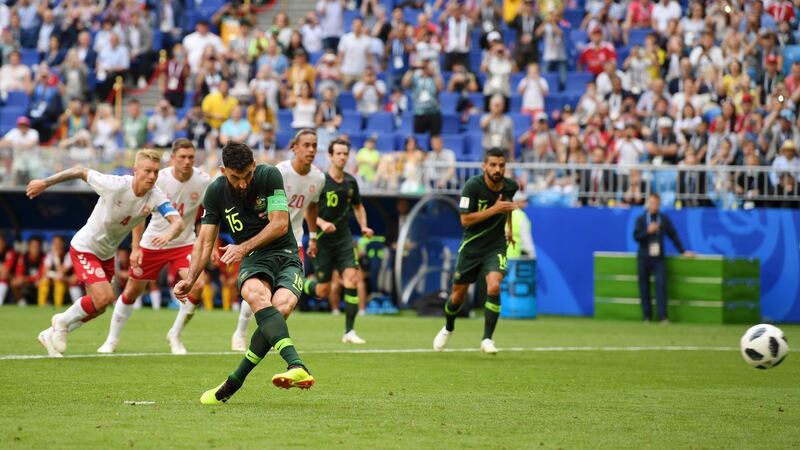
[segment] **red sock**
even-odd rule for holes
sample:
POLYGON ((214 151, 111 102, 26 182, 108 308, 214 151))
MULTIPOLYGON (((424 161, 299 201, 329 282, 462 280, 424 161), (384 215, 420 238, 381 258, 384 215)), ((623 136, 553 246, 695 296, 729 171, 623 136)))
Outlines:
POLYGON ((124 293, 122 294, 121 295, 121 299, 123 303, 123 304, 130 305, 135 303, 135 299, 133 300, 132 301, 127 298, 124 293))
POLYGON ((187 295, 187 300, 194 305, 198 305, 200 303, 200 299, 196 299, 191 296, 192 295, 187 295))
POLYGON ((80 321, 87 322, 93 319, 99 315, 99 314, 90 296, 86 295, 88 296, 81 297, 80 304, 82 309, 89 315, 80 321))

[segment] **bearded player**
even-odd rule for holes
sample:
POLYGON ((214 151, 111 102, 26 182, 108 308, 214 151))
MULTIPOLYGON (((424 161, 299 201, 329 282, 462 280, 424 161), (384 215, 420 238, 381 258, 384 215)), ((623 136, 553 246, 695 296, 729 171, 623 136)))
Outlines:
POLYGON ((70 256, 78 279, 85 285, 88 294, 72 305, 64 312, 53 316, 51 320, 51 326, 40 333, 38 339, 52 357, 61 357, 67 347, 67 333, 102 314, 107 306, 114 300, 114 292, 111 283, 114 273, 114 255, 119 245, 132 229, 144 221, 152 213, 157 212, 170 224, 163 232, 150 238, 149 244, 154 248, 162 248, 182 233, 184 227, 179 215, 162 191, 155 185, 159 174, 160 153, 152 150, 142 150, 136 153, 133 175, 119 176, 107 175, 82 167, 75 167, 58 173, 44 180, 39 179, 33 180, 27 185, 26 194, 30 199, 37 197, 49 187, 69 180, 80 179, 85 180, 100 197, 87 223, 73 238, 70 245, 70 256))
MULTIPOLYGON (((302 223, 305 216, 309 229, 309 256, 315 257, 317 250, 317 227, 316 223, 318 212, 318 200, 325 183, 325 174, 312 164, 317 152, 317 141, 316 132, 310 129, 303 129, 298 132, 292 142, 291 148, 294 153, 293 159, 281 162, 276 166, 283 177, 292 229, 297 242, 300 259, 304 261, 304 254, 302 246, 303 238, 303 227, 302 223)), ((233 351, 247 351, 246 330, 253 314, 248 302, 242 302, 237 327, 231 339, 231 347, 233 351)))
MULTIPOLYGON (((195 149, 191 141, 184 139, 178 139, 172 144, 171 166, 160 170, 156 186, 171 200, 173 206, 183 219, 184 229, 180 235, 162 248, 156 248, 152 243, 153 238, 163 233, 170 225, 162 216, 154 216, 146 228, 142 222, 133 229, 132 235, 131 268, 129 278, 122 293, 116 301, 108 335, 103 345, 97 349, 98 353, 112 353, 116 350, 122 329, 133 311, 135 301, 144 291, 149 281, 156 280, 165 265, 169 265, 169 280, 175 280, 178 274, 183 280, 187 277, 193 245, 196 238, 194 227, 206 188, 210 183, 210 176, 200 169, 194 167, 195 149)), ((203 282, 195 284, 185 301, 181 303, 175 320, 166 337, 173 354, 186 354, 186 349, 180 338, 182 330, 192 318, 201 299, 203 282)))

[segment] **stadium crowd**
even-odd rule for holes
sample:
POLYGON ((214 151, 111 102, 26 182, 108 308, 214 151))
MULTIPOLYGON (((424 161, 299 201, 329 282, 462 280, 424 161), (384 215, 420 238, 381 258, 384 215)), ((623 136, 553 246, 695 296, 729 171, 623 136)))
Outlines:
MULTIPOLYGON (((20 151, 46 142, 69 150, 70 157, 87 160, 98 154, 111 159, 121 148, 167 147, 175 137, 187 136, 210 153, 209 168, 217 163, 213 151, 229 140, 246 141, 258 150, 261 161, 280 162, 293 130, 315 126, 323 149, 334 136, 348 136, 355 149, 351 169, 368 186, 407 193, 455 186, 455 171, 445 166, 458 161, 478 161, 489 147, 506 149, 514 161, 632 165, 640 162, 676 166, 740 166, 742 170, 716 175, 693 171, 674 184, 679 192, 704 196, 706 189, 736 193, 740 198, 767 193, 796 198, 800 140, 800 47, 796 46, 796 7, 790 0, 691 2, 638 0, 626 1, 533 0, 402 2, 320 0, 313 11, 295 19, 278 12, 268 30, 256 27, 257 8, 248 3, 115 0, 108 3, 80 0, 53 3, 21 0, 12 5, 0 4, 0 97, 5 103, 0 120, 8 130, 1 144, 20 151), (119 74, 132 90, 157 82, 164 98, 149 112, 133 99, 119 118, 105 102, 113 99, 112 85, 119 74), (751 166, 773 166, 771 174, 748 173, 751 166), (166 49, 167 57, 159 61, 158 50, 166 49)), ((517 178, 530 190, 624 192, 619 204, 642 203, 641 184, 650 179, 637 170, 619 169, 615 175, 606 170, 521 172, 517 178)), ((580 203, 606 204, 607 197, 583 196, 580 203)), ((11 170, 11 158, 5 153, 5 169, 11 170)), ((317 164, 326 168, 323 154, 317 164)))

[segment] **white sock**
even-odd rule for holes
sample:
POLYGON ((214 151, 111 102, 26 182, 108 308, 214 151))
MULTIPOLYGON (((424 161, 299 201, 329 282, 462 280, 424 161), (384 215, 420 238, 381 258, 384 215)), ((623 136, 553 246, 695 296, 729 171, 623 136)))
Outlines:
POLYGON ((187 300, 187 301, 181 303, 173 325, 169 332, 170 335, 179 336, 186 325, 192 318, 196 310, 197 305, 194 304, 187 300))
POLYGON ((71 332, 81 327, 84 323, 83 321, 76 321, 78 322, 74 322, 69 325, 67 331, 70 332, 71 332))
POLYGON ((125 304, 122 300, 122 296, 120 295, 116 302, 110 324, 109 334, 106 341, 118 342, 121 332, 134 309, 132 304, 125 304))
POLYGON ((82 306, 82 300, 79 300, 71 305, 66 311, 60 314, 60 319, 59 321, 63 323, 69 328, 70 325, 76 322, 79 322, 89 316, 89 313, 84 310, 82 306))
POLYGON ((140 309, 142 308, 143 300, 143 295, 140 295, 135 301, 133 305, 136 310, 140 309))
POLYGON ((3 305, 6 296, 8 291, 9 285, 5 282, 0 282, 0 305, 3 305))
POLYGON ((235 334, 242 336, 246 336, 247 330, 250 320, 253 315, 252 310, 249 305, 246 301, 241 301, 238 321, 236 329, 235 334))
POLYGON ((149 295, 151 300, 151 305, 154 310, 156 310, 160 309, 161 305, 161 291, 159 290, 152 290, 154 291, 150 291, 149 295))
POLYGON ((72 301, 72 303, 74 303, 78 302, 83 295, 81 288, 78 286, 71 286, 69 289, 70 296, 72 301))

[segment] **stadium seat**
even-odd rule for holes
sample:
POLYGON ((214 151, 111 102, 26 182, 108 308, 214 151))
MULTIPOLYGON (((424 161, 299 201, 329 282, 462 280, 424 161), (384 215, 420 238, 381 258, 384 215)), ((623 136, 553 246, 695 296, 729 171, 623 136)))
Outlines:
POLYGON ((542 76, 548 83, 548 92, 552 94, 559 92, 559 73, 548 72, 550 73, 543 73, 542 76))
POLYGON ((578 29, 572 29, 570 32, 570 37, 569 41, 575 49, 579 51, 588 41, 588 35, 586 30, 578 29))
POLYGON ((23 108, 27 110, 29 107, 30 96, 26 92, 20 91, 10 91, 6 100, 6 106, 13 107, 23 108))
POLYGON ((568 21, 573 29, 579 28, 583 20, 585 14, 583 10, 569 8, 564 10, 563 18, 568 21))
POLYGON ((791 67, 793 63, 800 60, 800 45, 789 45, 784 48, 783 55, 784 59, 783 72, 786 76, 787 75, 791 74, 791 67))
POLYGON ((401 116, 401 122, 396 131, 403 134, 411 134, 413 131, 413 114, 408 113, 401 116))
POLYGON ((340 132, 349 134, 356 133, 360 133, 362 130, 363 118, 359 112, 352 110, 346 110, 342 112, 343 119, 339 129, 340 132))
POLYGON ((455 153, 457 159, 461 159, 460 156, 464 154, 464 135, 458 134, 442 134, 442 140, 443 148, 451 150, 455 153))
POLYGON ((511 112, 517 112, 521 111, 522 103, 522 96, 517 94, 515 94, 510 97, 510 101, 509 110, 511 112))
POLYGON ((564 92, 573 94, 577 93, 581 95, 585 92, 585 88, 587 83, 594 80, 594 75, 590 73, 584 72, 568 72, 567 75, 566 83, 564 92))
POLYGON ((460 133, 462 125, 459 116, 455 114, 442 114, 442 134, 451 134, 460 133))
POLYGON ((291 131, 292 129, 291 124, 293 120, 292 114, 291 110, 282 109, 278 111, 278 129, 282 131, 291 131))
POLYGON ((480 133, 471 132, 466 135, 464 148, 465 152, 463 153, 470 155, 482 155, 483 151, 483 147, 482 143, 483 135, 480 133))
POLYGON ((646 29, 630 29, 628 36, 628 45, 632 47, 636 45, 644 45, 645 40, 646 36, 654 32, 654 30, 648 28, 646 29))
POLYGON ((394 132, 395 125, 394 124, 394 118, 391 113, 383 112, 377 112, 367 116, 366 125, 366 129, 371 133, 375 132, 380 133, 394 132))
POLYGON ((351 147, 351 151, 357 151, 361 149, 364 145, 365 139, 366 141, 366 136, 362 133, 352 133, 347 135, 349 136, 351 147))
POLYGON ((478 114, 471 114, 466 125, 467 132, 481 132, 480 122, 481 116, 482 118, 483 113, 478 114))
POLYGON ((394 133, 382 133, 378 135, 376 142, 376 148, 382 153, 397 151, 398 149, 396 142, 396 137, 394 133))
POLYGON ((338 99, 338 103, 339 107, 343 110, 356 110, 356 102, 354 97, 352 93, 348 91, 343 91, 339 93, 338 99))
POLYGON ((531 116, 517 112, 512 112, 508 114, 511 118, 513 123, 514 131, 515 136, 518 135, 527 130, 530 129, 531 123, 531 116))
POLYGON ((477 50, 473 47, 469 54, 469 70, 476 74, 480 73, 480 68, 482 57, 479 47, 477 50))
POLYGON ((320 51, 318 52, 311 52, 309 55, 309 61, 312 65, 316 66, 318 62, 324 53, 324 52, 320 51))
POLYGON ((560 111, 564 104, 563 100, 563 96, 558 94, 552 94, 545 97, 545 110, 548 115, 552 115, 552 113, 556 111, 560 111))
POLYGON ((440 95, 440 108, 443 113, 452 113, 456 111, 456 107, 461 94, 454 92, 442 92, 440 95))
POLYGON ((20 50, 21 63, 26 65, 30 67, 35 65, 40 62, 40 57, 39 52, 35 49, 26 49, 24 48, 20 50))
POLYGON ((527 75, 527 68, 521 68, 519 72, 512 73, 510 77, 510 83, 512 92, 516 92, 517 87, 522 79, 527 75))
POLYGON ((287 148, 290 141, 291 141, 293 135, 291 127, 286 130, 282 129, 276 133, 276 144, 278 148, 287 148))
MULTIPOLYGON (((414 137, 416 140, 419 149, 426 151, 430 150, 430 134, 426 133, 415 133, 414 137)), ((402 139, 404 144, 405 136, 398 135, 402 139)), ((402 150, 405 147, 400 147, 402 150)))

